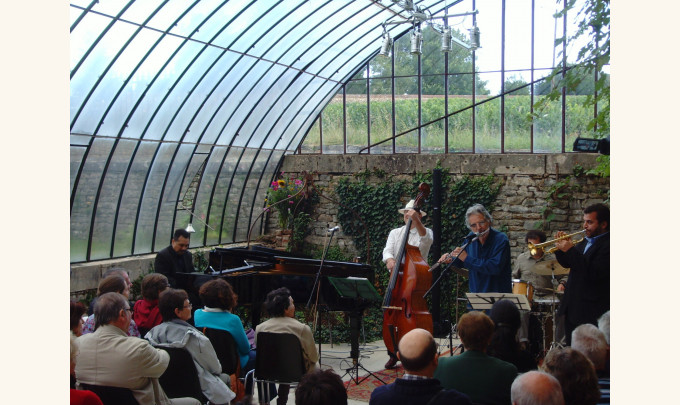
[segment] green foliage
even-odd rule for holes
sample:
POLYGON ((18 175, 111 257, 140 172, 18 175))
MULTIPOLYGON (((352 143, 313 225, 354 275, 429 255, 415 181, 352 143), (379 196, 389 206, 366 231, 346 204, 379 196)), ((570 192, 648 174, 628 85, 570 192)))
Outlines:
POLYGON ((294 217, 293 222, 293 231, 287 249, 289 251, 300 251, 303 244, 305 236, 309 233, 309 224, 311 223, 312 219, 311 215, 305 212, 300 212, 294 217))
POLYGON ((267 191, 267 196, 265 200, 268 209, 277 209, 280 229, 288 229, 291 224, 290 219, 294 218, 304 197, 302 190, 303 184, 302 180, 288 177, 283 177, 283 173, 281 173, 282 178, 273 181, 267 191))

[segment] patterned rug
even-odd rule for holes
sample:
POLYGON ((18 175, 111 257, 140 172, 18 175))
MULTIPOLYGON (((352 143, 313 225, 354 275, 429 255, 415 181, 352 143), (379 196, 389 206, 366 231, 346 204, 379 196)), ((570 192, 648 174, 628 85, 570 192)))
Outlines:
MULTIPOLYGON (((352 380, 346 382, 345 385, 348 394, 348 398, 354 400, 368 402, 372 391, 383 383, 376 378, 363 371, 363 375, 359 378, 360 384, 358 385, 352 380)), ((403 367, 400 365, 394 369, 387 369, 373 373, 386 384, 390 384, 404 373, 403 367)))

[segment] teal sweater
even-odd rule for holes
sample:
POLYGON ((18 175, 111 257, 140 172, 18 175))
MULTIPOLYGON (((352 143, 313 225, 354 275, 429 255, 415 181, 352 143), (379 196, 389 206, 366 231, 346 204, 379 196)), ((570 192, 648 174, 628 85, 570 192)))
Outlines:
POLYGON ((215 329, 223 330, 229 332, 233 337, 236 343, 242 369, 246 365, 249 359, 250 344, 244 330, 243 326, 239 317, 229 312, 207 312, 201 309, 197 309, 194 314, 194 326, 200 330, 205 327, 215 329))

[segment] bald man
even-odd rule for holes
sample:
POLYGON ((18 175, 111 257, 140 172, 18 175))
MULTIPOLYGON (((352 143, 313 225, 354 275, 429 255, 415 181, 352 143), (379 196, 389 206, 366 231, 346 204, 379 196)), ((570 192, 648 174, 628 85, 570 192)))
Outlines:
POLYGON ((437 345, 432 335, 426 330, 417 328, 412 330, 403 336, 398 345, 397 355, 405 370, 405 374, 400 378, 396 379, 394 383, 377 387, 371 394, 369 405, 420 405, 424 404, 437 405, 449 404, 454 405, 472 404, 469 397, 453 389, 444 390, 439 381, 433 378, 434 372, 437 367, 439 357, 437 345))
POLYGON ((564 399, 559 381, 554 377, 544 372, 535 371, 531 371, 520 375, 513 382, 511 388, 511 397, 512 405, 532 405, 536 404, 549 405, 564 405, 564 399))

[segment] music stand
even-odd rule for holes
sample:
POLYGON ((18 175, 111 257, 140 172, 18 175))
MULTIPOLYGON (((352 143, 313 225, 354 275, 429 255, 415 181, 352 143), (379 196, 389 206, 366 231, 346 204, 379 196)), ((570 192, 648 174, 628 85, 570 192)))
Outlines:
POLYGON ((521 294, 503 293, 466 293, 468 301, 473 309, 478 310, 486 310, 491 309, 494 303, 502 299, 507 299, 515 303, 518 309, 530 311, 531 310, 531 306, 526 296, 521 294))
POLYGON ((365 278, 351 277, 344 278, 328 277, 329 282, 335 289, 340 297, 353 300, 354 304, 352 310, 349 311, 350 324, 350 342, 351 346, 350 355, 352 359, 352 367, 348 368, 343 376, 349 374, 351 380, 358 385, 370 376, 372 376, 384 384, 386 383, 362 365, 359 361, 359 332, 361 328, 362 311, 372 302, 381 300, 382 298, 377 292, 372 283, 365 278), (364 378, 360 380, 358 374, 360 368, 368 373, 364 378))

